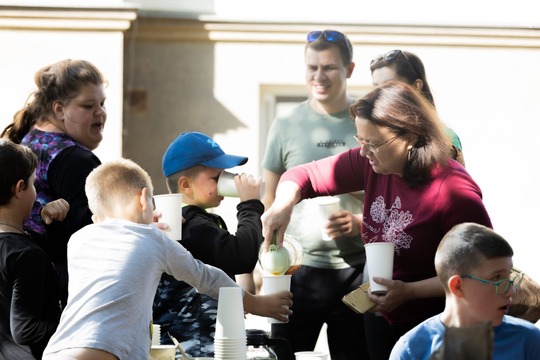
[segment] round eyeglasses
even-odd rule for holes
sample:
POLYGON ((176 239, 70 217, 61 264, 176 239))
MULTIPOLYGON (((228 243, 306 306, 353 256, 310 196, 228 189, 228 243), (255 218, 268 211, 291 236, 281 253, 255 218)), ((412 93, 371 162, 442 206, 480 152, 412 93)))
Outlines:
POLYGON ((520 284, 523 278, 523 272, 519 272, 511 279, 504 279, 497 281, 491 281, 466 274, 464 275, 459 275, 463 278, 467 278, 486 284, 495 286, 496 294, 501 295, 508 293, 508 292, 513 285, 516 289, 520 284))
POLYGON ((357 135, 353 135, 354 138, 361 147, 367 147, 368 150, 373 153, 377 153, 382 146, 388 144, 394 140, 398 137, 397 135, 377 145, 365 142, 366 141, 362 139, 357 135))

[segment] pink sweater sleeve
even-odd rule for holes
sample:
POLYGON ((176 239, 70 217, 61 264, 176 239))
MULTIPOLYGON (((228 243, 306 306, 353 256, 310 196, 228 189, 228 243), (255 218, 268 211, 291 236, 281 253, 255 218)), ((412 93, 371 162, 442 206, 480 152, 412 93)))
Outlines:
POLYGON ((370 167, 366 160, 360 156, 359 148, 355 148, 336 155, 294 167, 285 172, 280 178, 280 182, 287 181, 292 181, 300 186, 302 199, 311 198, 318 196, 334 195, 352 192, 364 189, 364 178, 366 170, 366 165, 370 167))

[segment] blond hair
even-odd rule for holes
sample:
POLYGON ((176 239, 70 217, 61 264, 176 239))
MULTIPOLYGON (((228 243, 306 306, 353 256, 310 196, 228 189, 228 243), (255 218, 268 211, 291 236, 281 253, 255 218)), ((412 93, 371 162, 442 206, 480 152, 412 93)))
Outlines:
POLYGON ((153 187, 151 179, 147 172, 134 162, 128 159, 119 159, 101 165, 94 169, 87 177, 85 187, 89 207, 93 214, 97 216, 105 216, 114 212, 115 208, 127 206, 134 196, 139 196, 143 188, 147 188, 150 196, 153 194, 153 187))

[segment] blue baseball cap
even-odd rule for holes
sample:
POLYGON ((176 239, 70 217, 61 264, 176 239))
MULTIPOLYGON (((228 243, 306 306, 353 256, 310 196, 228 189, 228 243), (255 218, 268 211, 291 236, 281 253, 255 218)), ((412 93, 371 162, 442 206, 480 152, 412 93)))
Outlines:
POLYGON ((197 165, 201 165, 215 168, 226 169, 245 164, 249 159, 245 157, 225 154, 218 144, 212 139, 206 135, 198 132, 184 132, 177 137, 168 147, 162 159, 162 164, 163 174, 167 177, 173 174, 197 165))

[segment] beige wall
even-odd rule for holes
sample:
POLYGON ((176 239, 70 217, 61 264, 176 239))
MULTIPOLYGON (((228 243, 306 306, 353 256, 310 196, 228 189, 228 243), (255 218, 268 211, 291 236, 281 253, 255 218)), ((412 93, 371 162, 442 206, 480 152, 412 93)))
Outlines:
POLYGON ((69 8, 14 7, 0 6, 0 70, 3 76, 0 82, 0 129, 10 123, 15 112, 23 107, 27 98, 35 88, 34 77, 35 72, 44 66, 67 58, 88 60, 95 64, 104 74, 108 82, 106 103, 108 115, 103 142, 95 153, 104 161, 120 157, 122 153, 122 138, 124 43, 123 33, 137 15, 134 10, 123 6, 117 9, 112 3, 99 9, 69 8))

